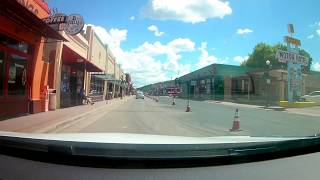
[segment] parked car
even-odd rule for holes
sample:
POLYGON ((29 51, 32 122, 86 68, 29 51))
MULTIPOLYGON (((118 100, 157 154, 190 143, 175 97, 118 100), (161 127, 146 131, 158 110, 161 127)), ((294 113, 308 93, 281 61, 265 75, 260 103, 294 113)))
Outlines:
POLYGON ((313 91, 315 92, 311 92, 310 94, 302 96, 301 99, 304 101, 316 102, 317 105, 320 105, 320 91, 313 91))
POLYGON ((136 98, 137 99, 144 99, 144 95, 143 92, 139 91, 138 93, 137 91, 136 98))

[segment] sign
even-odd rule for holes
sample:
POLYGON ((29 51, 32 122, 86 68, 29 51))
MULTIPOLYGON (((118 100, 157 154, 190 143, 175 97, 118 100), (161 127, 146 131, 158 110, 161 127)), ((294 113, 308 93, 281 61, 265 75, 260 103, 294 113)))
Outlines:
POLYGON ((68 16, 65 28, 66 33, 70 34, 71 35, 75 35, 81 32, 84 26, 84 22, 82 16, 78 14, 72 14, 68 16))
POLYGON ((309 64, 309 59, 307 57, 299 55, 299 54, 291 52, 280 50, 278 50, 276 54, 276 58, 277 58, 279 62, 286 63, 291 62, 295 64, 299 64, 304 66, 308 66, 309 64))
POLYGON ((56 15, 48 17, 48 18, 43 19, 43 23, 44 22, 49 25, 52 24, 58 24, 65 23, 67 19, 67 16, 63 14, 56 14, 56 15))
POLYGON ((56 15, 48 17, 49 18, 44 18, 43 21, 44 22, 49 25, 54 29, 57 31, 64 30, 67 34, 71 35, 75 35, 81 32, 84 26, 84 23, 83 18, 81 15, 77 14, 72 14, 68 16, 63 14, 56 14, 56 15), (61 30, 60 25, 63 25, 62 28, 61 30))
POLYGON ((167 94, 172 95, 177 95, 181 93, 181 91, 179 87, 167 87, 166 90, 167 94))
POLYGON ((294 28, 293 24, 288 24, 288 32, 292 34, 296 32, 294 32, 294 28))
POLYGON ((286 43, 290 43, 296 45, 297 46, 301 46, 301 41, 297 39, 293 38, 289 36, 286 36, 285 35, 284 40, 286 43))
POLYGON ((41 19, 42 18, 47 17, 50 12, 47 2, 42 0, 15 0, 19 3, 35 15, 39 18, 41 19))
POLYGON ((191 86, 195 86, 196 85, 196 81, 191 81, 190 84, 191 86))
POLYGON ((288 97, 289 101, 297 101, 302 94, 302 74, 301 65, 298 64, 288 63, 288 97))

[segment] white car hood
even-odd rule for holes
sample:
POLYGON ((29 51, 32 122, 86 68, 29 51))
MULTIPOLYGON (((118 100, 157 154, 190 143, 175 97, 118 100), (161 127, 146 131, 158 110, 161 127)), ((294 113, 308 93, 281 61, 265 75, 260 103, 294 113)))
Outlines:
POLYGON ((25 138, 38 139, 48 140, 67 141, 83 142, 106 143, 134 144, 210 144, 233 143, 263 142, 282 141, 298 139, 306 139, 304 138, 293 138, 271 137, 261 137, 239 136, 226 136, 204 137, 194 137, 172 136, 157 135, 141 134, 117 133, 67 133, 47 134, 25 133, 20 133, 0 131, 0 136, 5 136, 25 138))

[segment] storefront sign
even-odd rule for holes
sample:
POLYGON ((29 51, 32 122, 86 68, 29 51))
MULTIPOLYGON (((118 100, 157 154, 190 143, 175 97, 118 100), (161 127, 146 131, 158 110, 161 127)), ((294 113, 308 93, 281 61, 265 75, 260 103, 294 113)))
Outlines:
POLYGON ((50 12, 48 5, 46 2, 47 1, 39 0, 15 0, 22 5, 27 9, 34 14, 39 18, 47 17, 50 12))
POLYGON ((291 62, 295 64, 300 64, 304 66, 308 66, 309 62, 309 60, 308 58, 295 53, 281 50, 278 50, 276 54, 276 58, 277 58, 279 62, 286 63, 291 62))
POLYGON ((57 14, 44 19, 43 20, 44 22, 52 27, 56 27, 55 30, 64 30, 67 34, 71 35, 75 35, 81 32, 84 26, 84 22, 82 16, 78 14, 72 14, 68 16, 67 16, 63 14, 57 14), (59 29, 59 28, 62 23, 64 25, 62 29, 59 29))
POLYGON ((44 22, 49 25, 52 24, 58 24, 65 23, 67 18, 67 16, 63 14, 56 14, 58 15, 51 16, 47 18, 43 19, 44 22))
POLYGON ((195 86, 196 85, 196 81, 191 81, 190 84, 191 86, 195 86))
POLYGON ((77 34, 81 32, 84 26, 84 22, 82 16, 77 14, 72 14, 68 16, 65 28, 65 30, 68 34, 73 35, 77 34))
POLYGON ((289 36, 286 36, 285 35, 284 40, 286 43, 290 43, 296 45, 297 46, 301 46, 301 41, 297 39, 293 38, 289 36))

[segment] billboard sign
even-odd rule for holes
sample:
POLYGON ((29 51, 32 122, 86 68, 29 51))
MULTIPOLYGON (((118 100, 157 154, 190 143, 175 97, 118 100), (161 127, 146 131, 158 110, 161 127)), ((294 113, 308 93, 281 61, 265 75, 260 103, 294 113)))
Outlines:
POLYGON ((309 64, 309 59, 307 57, 300 55, 296 53, 280 50, 278 50, 276 54, 276 58, 277 58, 279 62, 286 63, 290 62, 295 64, 299 64, 304 66, 308 66, 309 64))
POLYGON ((284 40, 286 43, 290 43, 296 45, 297 46, 301 46, 301 41, 297 39, 293 38, 289 36, 286 36, 285 35, 284 40))

